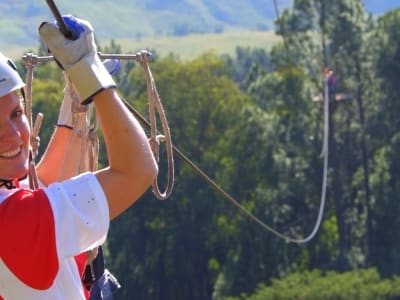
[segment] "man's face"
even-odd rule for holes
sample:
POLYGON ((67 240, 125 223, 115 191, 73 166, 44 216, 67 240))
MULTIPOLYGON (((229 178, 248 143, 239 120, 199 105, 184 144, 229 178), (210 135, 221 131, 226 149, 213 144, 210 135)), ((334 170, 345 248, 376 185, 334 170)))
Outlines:
POLYGON ((28 122, 20 99, 17 94, 17 93, 13 92, 1 97, 0 98, 0 179, 11 179, 23 177, 27 174, 28 170, 29 147, 30 139, 30 131, 28 122))

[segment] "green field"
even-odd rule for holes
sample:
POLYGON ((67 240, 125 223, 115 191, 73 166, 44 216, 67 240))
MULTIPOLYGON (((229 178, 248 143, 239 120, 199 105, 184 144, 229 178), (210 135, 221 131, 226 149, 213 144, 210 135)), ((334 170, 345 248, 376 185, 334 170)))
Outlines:
POLYGON ((212 34, 190 35, 183 37, 165 37, 154 39, 145 39, 137 41, 127 39, 115 41, 122 47, 123 51, 130 52, 135 52, 140 49, 155 50, 160 56, 164 56, 173 53, 185 60, 194 58, 207 51, 212 50, 219 54, 234 54, 237 46, 261 48, 268 50, 275 44, 280 41, 281 38, 271 31, 236 31, 217 34, 212 34))
MULTIPOLYGON (((119 39, 115 40, 116 44, 121 46, 124 53, 134 53, 139 50, 144 49, 152 51, 156 51, 159 56, 164 56, 173 53, 183 60, 192 59, 207 51, 214 51, 218 54, 225 54, 234 55, 236 46, 262 48, 268 50, 275 44, 281 41, 281 37, 277 36, 273 31, 252 31, 242 30, 240 31, 235 31, 218 34, 205 34, 189 35, 182 37, 165 37, 136 40, 132 39, 119 39)), ((17 59, 29 50, 37 49, 38 45, 29 48, 13 47, 8 47, 7 52, 12 58, 17 59)), ((100 46, 106 46, 110 44, 110 41, 99 41, 100 46)))

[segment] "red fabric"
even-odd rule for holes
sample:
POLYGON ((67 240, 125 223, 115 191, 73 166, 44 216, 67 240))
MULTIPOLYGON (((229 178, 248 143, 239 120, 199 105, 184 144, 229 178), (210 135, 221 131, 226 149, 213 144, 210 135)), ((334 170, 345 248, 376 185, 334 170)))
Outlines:
POLYGON ((33 191, 27 190, 20 190, 12 195, 0 204, 0 233, 1 239, 0 256, 11 272, 20 280, 25 284, 32 288, 40 290, 48 289, 53 283, 59 268, 56 247, 54 218, 50 204, 44 192, 41 189, 33 191))
POLYGON ((82 277, 86 264, 86 253, 82 253, 74 257, 78 268, 78 270, 80 277, 82 277))
MULTIPOLYGON (((74 257, 78 268, 80 278, 82 278, 85 270, 86 264, 86 260, 87 256, 85 252, 81 254, 74 257)), ((86 299, 89 299, 90 297, 90 293, 86 288, 82 282, 82 286, 86 299)), ((1 297, 0 299, 1 300, 1 297)))

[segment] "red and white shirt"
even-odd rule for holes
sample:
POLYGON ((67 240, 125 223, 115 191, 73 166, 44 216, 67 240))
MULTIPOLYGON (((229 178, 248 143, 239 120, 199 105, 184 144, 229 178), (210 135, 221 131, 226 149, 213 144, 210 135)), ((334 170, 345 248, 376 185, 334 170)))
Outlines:
POLYGON ((85 300, 84 292, 76 261, 76 257, 80 254, 104 243, 109 227, 109 210, 105 195, 94 174, 86 173, 61 183, 55 183, 45 188, 33 191, 25 188, 12 189, 0 189, 0 295, 6 300, 43 300, 47 299, 56 300, 85 300))

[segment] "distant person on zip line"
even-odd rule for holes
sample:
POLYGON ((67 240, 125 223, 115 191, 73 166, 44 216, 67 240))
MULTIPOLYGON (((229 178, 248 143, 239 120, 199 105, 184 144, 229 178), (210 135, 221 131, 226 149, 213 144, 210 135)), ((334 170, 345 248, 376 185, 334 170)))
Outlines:
POLYGON ((337 90, 337 77, 336 75, 331 68, 325 67, 324 69, 324 73, 327 79, 327 82, 329 94, 335 94, 337 90))

